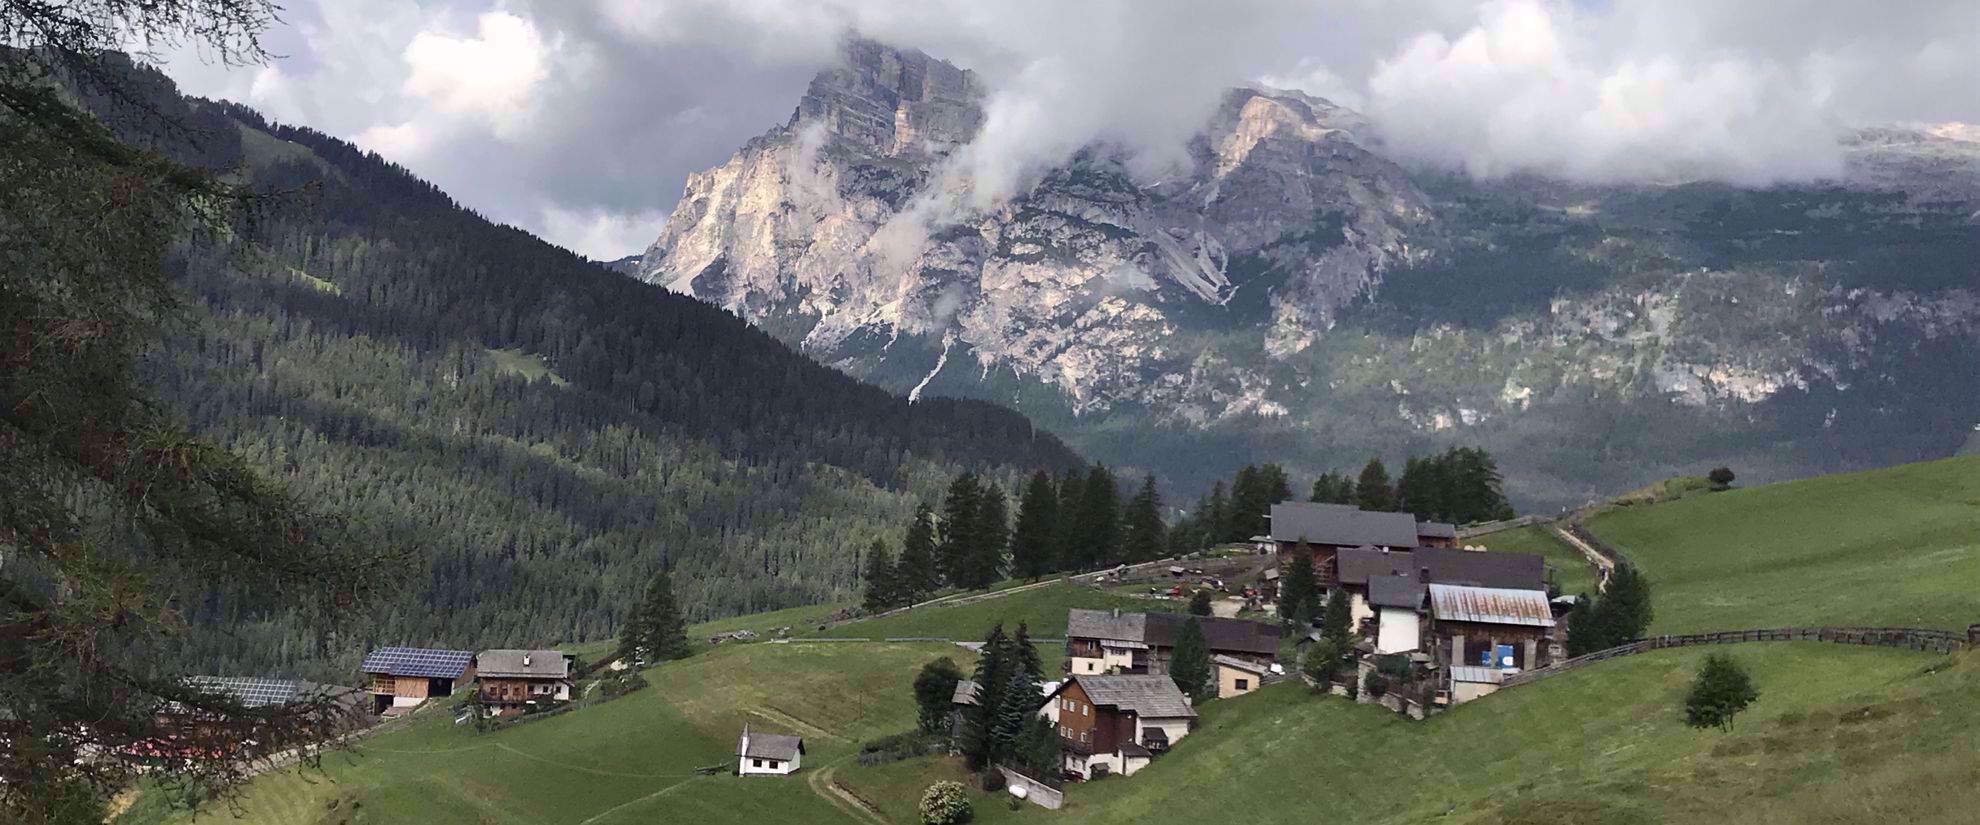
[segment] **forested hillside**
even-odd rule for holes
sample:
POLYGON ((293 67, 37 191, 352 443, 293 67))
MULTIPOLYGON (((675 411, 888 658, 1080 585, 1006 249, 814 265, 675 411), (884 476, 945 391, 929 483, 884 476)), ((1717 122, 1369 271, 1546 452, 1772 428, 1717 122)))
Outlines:
POLYGON ((209 670, 250 671, 308 662, 307 671, 342 673, 352 652, 371 643, 500 646, 607 637, 654 568, 671 567, 688 617, 694 620, 850 597, 856 591, 861 549, 909 523, 915 493, 930 493, 961 467, 1002 475, 1077 468, 1078 456, 1018 415, 992 404, 934 399, 914 404, 807 360, 719 309, 626 278, 512 228, 492 225, 401 168, 317 132, 271 124, 244 107, 178 99, 159 79, 162 104, 196 135, 200 164, 230 169, 255 188, 279 192, 252 227, 215 253, 191 253, 172 264, 190 297, 189 324, 149 366, 160 392, 201 432, 248 457, 327 509, 348 514, 373 541, 403 549, 403 592, 377 612, 360 638, 323 639, 277 618, 235 615, 221 599, 188 600, 191 619, 233 629, 233 638, 195 653, 209 670))

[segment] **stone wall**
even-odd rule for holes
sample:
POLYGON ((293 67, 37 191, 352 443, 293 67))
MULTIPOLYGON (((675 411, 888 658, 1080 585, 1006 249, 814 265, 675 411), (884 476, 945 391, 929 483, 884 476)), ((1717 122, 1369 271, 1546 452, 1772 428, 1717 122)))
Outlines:
POLYGON ((1001 765, 997 767, 1009 786, 1026 788, 1026 801, 1051 810, 1058 810, 1063 805, 1063 796, 1062 792, 1015 770, 1001 765))

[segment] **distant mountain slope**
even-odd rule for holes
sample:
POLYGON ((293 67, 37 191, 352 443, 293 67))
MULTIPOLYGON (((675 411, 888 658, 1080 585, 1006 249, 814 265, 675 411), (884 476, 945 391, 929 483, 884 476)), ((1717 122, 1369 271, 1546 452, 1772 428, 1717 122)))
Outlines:
POLYGON ((1850 136, 1846 180, 1757 190, 1700 182, 1647 186, 1582 186, 1528 178, 1484 183, 1396 164, 1364 118, 1320 98, 1272 88, 1233 89, 1193 143, 1187 167, 1159 181, 1135 181, 1111 147, 1094 145, 1011 201, 980 211, 957 206, 969 186, 946 162, 979 126, 981 85, 969 73, 916 51, 853 40, 840 66, 818 74, 789 121, 748 142, 729 161, 696 175, 640 265, 640 276, 733 310, 818 358, 897 391, 994 399, 1013 404, 1103 461, 1154 467, 1188 492, 1251 461, 1280 461, 1299 476, 1453 444, 1483 444, 1500 456, 1515 503, 1527 509, 1580 503, 1659 478, 1731 463, 1752 479, 1784 478, 1950 455, 1980 417, 1980 385, 1942 378, 1980 371, 1980 137, 1958 125, 1878 127, 1850 136))
POLYGON ((193 299, 195 324, 153 360, 157 383, 197 430, 250 457, 330 509, 351 513, 377 541, 409 548, 403 596, 360 625, 360 638, 318 639, 311 630, 234 614, 227 604, 188 599, 193 619, 226 625, 233 634, 199 656, 212 668, 335 657, 372 642, 442 643, 473 648, 611 636, 634 593, 661 565, 670 566, 690 617, 702 618, 852 597, 859 553, 876 537, 893 535, 908 522, 916 493, 929 493, 958 467, 976 467, 1000 477, 1082 463, 1063 443, 1006 409, 982 402, 934 399, 915 404, 811 361, 718 308, 633 281, 512 228, 492 225, 405 170, 317 132, 272 124, 242 106, 181 99, 159 90, 168 111, 203 133, 198 159, 261 187, 307 194, 280 200, 227 249, 173 263, 193 299))

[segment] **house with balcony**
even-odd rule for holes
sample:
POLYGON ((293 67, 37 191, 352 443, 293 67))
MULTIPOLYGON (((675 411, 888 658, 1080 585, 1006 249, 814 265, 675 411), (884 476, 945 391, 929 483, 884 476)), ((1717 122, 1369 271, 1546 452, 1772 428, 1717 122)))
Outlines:
POLYGON ((1133 775, 1186 736, 1192 731, 1197 715, 1189 699, 1167 675, 1074 675, 1049 694, 1039 714, 1051 722, 1058 734, 1062 769, 1066 775, 1084 780, 1110 774, 1133 775))

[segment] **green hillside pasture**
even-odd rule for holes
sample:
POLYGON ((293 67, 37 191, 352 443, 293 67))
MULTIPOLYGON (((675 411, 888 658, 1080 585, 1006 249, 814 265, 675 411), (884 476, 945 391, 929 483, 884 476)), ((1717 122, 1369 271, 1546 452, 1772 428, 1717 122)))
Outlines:
POLYGON ((1647 573, 1654 587, 1654 633, 1681 633, 1779 626, 1916 626, 1959 630, 1980 619, 1980 457, 1959 458, 1745 489, 1602 514, 1587 524, 1594 533, 1620 549, 1647 573))
POLYGON ((439 707, 409 729, 365 741, 355 755, 332 754, 320 774, 290 772, 259 778, 248 788, 241 825, 381 825, 403 823, 515 823, 519 825, 605 825, 673 821, 711 825, 766 822, 864 822, 818 794, 807 780, 856 752, 858 741, 911 728, 915 714, 909 685, 914 671, 939 655, 954 655, 954 647, 936 644, 794 644, 730 645, 648 671, 651 687, 613 702, 483 735, 453 723, 439 707), (745 721, 761 731, 799 733, 806 736, 805 770, 791 777, 698 776, 695 767, 732 765, 736 737, 745 721))
POLYGON ((1062 638, 1069 608, 1104 609, 1144 612, 1166 610, 1173 613, 1187 608, 1186 602, 1143 599, 1113 594, 1078 585, 1057 583, 1045 587, 963 605, 932 605, 896 615, 851 623, 823 632, 824 637, 851 638, 942 638, 960 640, 981 640, 998 621, 1003 623, 1007 633, 1015 633, 1020 623, 1027 623, 1032 636, 1042 638, 1062 638))
POLYGON ((1198 731, 1141 774, 1072 787, 1059 821, 1070 823, 1224 822, 1236 811, 1257 825, 1341 820, 1382 825, 1429 822, 1477 825, 1576 823, 1637 824, 1966 823, 1980 806, 1980 705, 1970 700, 1980 689, 1980 653, 1957 660, 1900 650, 1801 643, 1668 650, 1604 663, 1496 695, 1419 723, 1336 698, 1316 698, 1294 682, 1274 686, 1247 697, 1206 704, 1198 731), (1706 652, 1730 653, 1750 669, 1762 696, 1731 733, 1692 730, 1682 723, 1682 699, 1706 652))
POLYGON ((1558 539, 1543 526, 1530 526, 1467 539, 1461 543, 1482 545, 1494 551, 1531 553, 1543 556, 1563 595, 1585 594, 1596 594, 1596 578, 1590 563, 1581 553, 1558 539))

